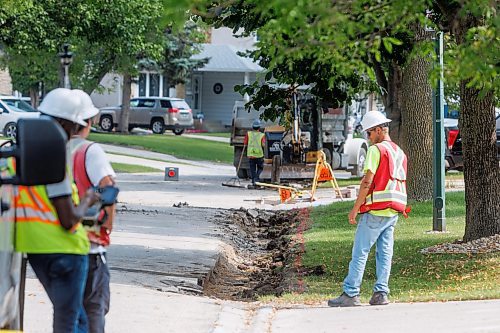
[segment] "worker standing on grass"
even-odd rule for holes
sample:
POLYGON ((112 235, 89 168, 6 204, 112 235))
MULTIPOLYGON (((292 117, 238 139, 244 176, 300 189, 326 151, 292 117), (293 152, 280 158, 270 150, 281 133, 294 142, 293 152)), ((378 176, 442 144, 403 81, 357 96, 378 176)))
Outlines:
MULTIPOLYGON (((109 312, 110 298, 110 275, 106 258, 106 248, 110 243, 110 235, 115 215, 115 205, 103 207, 98 218, 97 224, 86 227, 88 237, 90 241, 89 266, 84 294, 83 303, 88 319, 90 333, 105 333, 105 315, 109 312)), ((102 188, 115 185, 115 173, 104 152, 100 145, 86 140, 90 132, 93 119, 99 111, 92 103, 90 96, 82 91, 82 108, 88 109, 86 122, 86 126, 80 125, 77 133, 70 142, 70 146, 73 163, 73 173, 80 197, 82 197, 88 189, 93 187, 102 188)))
POLYGON ((247 146, 247 155, 249 162, 250 173, 252 182, 251 188, 256 188, 256 182, 260 182, 259 177, 263 170, 264 156, 265 135, 260 131, 261 125, 260 120, 256 119, 252 125, 252 131, 248 131, 245 137, 244 141, 244 145, 247 146))
MULTIPOLYGON (((55 184, 35 186, 16 186, 15 191, 16 251, 26 253, 31 266, 48 295, 53 306, 53 333, 87 332, 87 320, 83 306, 83 293, 87 275, 88 263, 89 241, 80 221, 89 207, 99 200, 99 196, 92 190, 87 191, 80 200, 74 187, 68 152, 67 155, 66 174, 63 181, 55 184)), ((77 125, 85 125, 85 111, 81 109, 82 100, 74 90, 59 88, 48 93, 39 107, 39 111, 55 119, 61 126, 69 139, 76 134, 77 125)))
POLYGON ((371 247, 376 244, 376 274, 377 278, 370 301, 370 305, 385 305, 389 303, 388 295, 390 290, 388 284, 390 274, 394 240, 394 228, 398 219, 398 213, 407 214, 406 206, 407 200, 406 189, 407 157, 401 148, 391 141, 389 134, 389 120, 381 113, 377 111, 371 111, 366 114, 361 123, 371 145, 368 151, 364 169, 365 174, 361 181, 359 194, 353 208, 348 216, 350 224, 356 224, 357 213, 362 213, 357 227, 348 274, 343 283, 343 292, 338 298, 328 300, 328 305, 332 307, 345 307, 361 305, 359 293, 366 263, 371 247))

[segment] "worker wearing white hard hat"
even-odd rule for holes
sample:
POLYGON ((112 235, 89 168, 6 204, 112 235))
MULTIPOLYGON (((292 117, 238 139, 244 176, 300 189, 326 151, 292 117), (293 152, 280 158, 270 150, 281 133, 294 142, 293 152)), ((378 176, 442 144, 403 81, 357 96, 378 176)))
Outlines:
MULTIPOLYGON (((116 212, 115 204, 102 208, 94 224, 86 227, 89 240, 91 244, 89 255, 89 266, 84 294, 83 303, 88 320, 89 332, 105 332, 105 317, 110 307, 110 274, 106 255, 107 251, 106 247, 110 245, 110 237, 116 212)), ((87 140, 96 112, 91 100, 83 91, 84 107, 87 112, 82 116, 86 122, 87 126, 81 126, 77 134, 69 142, 73 164, 73 175, 80 196, 84 195, 86 190, 93 187, 102 189, 108 187, 114 187, 116 175, 103 149, 99 144, 87 140)))
POLYGON ((367 259, 372 246, 376 243, 376 268, 377 278, 370 301, 370 305, 385 305, 389 303, 389 280, 393 250, 394 238, 394 229, 400 212, 406 216, 408 212, 406 205, 407 200, 406 191, 407 158, 404 152, 391 139, 389 135, 389 124, 391 120, 377 110, 366 113, 361 123, 371 145, 368 150, 364 168, 365 175, 362 179, 358 196, 353 207, 348 216, 349 224, 356 224, 356 218, 358 214, 362 214, 357 227, 349 270, 343 284, 343 292, 339 297, 329 300, 328 305, 332 307, 360 306, 360 288, 367 259))
POLYGON ((365 132, 370 129, 380 126, 381 127, 388 127, 382 125, 386 125, 392 121, 385 116, 385 115, 378 111, 370 111, 372 112, 367 112, 364 116, 361 122, 362 127, 365 132))
MULTIPOLYGON (((88 332, 87 322, 83 306, 83 295, 88 267, 88 253, 90 247, 86 232, 80 221, 87 211, 100 197, 91 189, 80 200, 74 188, 71 171, 70 154, 67 153, 66 178, 60 183, 28 187, 19 186, 16 190, 16 211, 16 221, 29 221, 29 223, 18 223, 16 245, 18 251, 26 253, 32 267, 47 293, 53 305, 53 332, 88 332)), ((86 124, 83 119, 97 113, 88 95, 84 91, 59 88, 48 93, 38 109, 44 114, 53 117, 62 127, 69 139, 75 134, 78 127, 86 124)))

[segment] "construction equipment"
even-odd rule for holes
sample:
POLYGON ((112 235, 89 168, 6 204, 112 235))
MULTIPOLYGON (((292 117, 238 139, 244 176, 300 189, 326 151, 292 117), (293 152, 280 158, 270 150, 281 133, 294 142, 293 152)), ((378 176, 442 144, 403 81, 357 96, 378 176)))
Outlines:
MULTIPOLYGON (((266 138, 264 169, 260 178, 278 184, 284 179, 313 179, 318 158, 320 152, 324 152, 326 160, 333 170, 341 169, 350 171, 360 177, 369 144, 364 139, 358 138, 353 139, 349 129, 346 107, 336 108, 320 103, 316 97, 296 90, 290 96, 290 110, 282 116, 283 120, 288 117, 288 121, 282 121, 285 125, 281 126, 276 123, 268 122, 263 125, 266 138)), ((252 120, 260 118, 261 111, 252 109, 246 110, 243 102, 236 102, 233 111, 232 133, 230 142, 234 149, 234 166, 239 165, 237 173, 239 178, 247 178, 249 169, 248 159, 244 156, 240 164, 243 141, 247 131, 251 129, 252 120)))

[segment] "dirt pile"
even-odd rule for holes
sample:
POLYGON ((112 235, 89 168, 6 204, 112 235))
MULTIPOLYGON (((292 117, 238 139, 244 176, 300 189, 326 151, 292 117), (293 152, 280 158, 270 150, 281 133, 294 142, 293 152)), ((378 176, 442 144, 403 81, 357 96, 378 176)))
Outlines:
POLYGON ((281 295, 287 287, 284 282, 288 273, 286 267, 293 267, 293 253, 298 250, 293 240, 303 216, 299 210, 271 212, 252 209, 241 209, 222 212, 213 220, 225 231, 222 236, 227 244, 215 267, 205 280, 203 284, 203 291, 205 295, 234 300, 254 300, 260 295, 281 295))

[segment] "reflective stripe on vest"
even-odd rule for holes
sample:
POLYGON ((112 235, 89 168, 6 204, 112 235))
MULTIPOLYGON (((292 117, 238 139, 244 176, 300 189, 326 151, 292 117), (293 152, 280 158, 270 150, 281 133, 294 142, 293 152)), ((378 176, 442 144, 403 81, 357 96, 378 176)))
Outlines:
MULTIPOLYGON (((37 186, 14 186, 14 201, 16 228, 16 238, 15 247, 18 252, 43 254, 56 253, 87 255, 89 250, 90 245, 85 231, 80 222, 77 226, 74 232, 72 233, 63 228, 58 218, 56 210, 48 196, 46 186, 41 185, 37 186)), ((71 197, 76 205, 79 201, 78 194, 73 182, 71 197)), ((67 167, 67 172, 72 180, 72 173, 67 167)))
POLYGON ((247 156, 249 157, 260 158, 264 156, 263 150, 262 147, 262 140, 264 136, 264 134, 260 132, 252 131, 248 131, 250 132, 247 132, 248 137, 247 156))
POLYGON ((384 141, 376 145, 380 152, 380 159, 379 166, 375 174, 371 187, 363 205, 361 206, 360 210, 361 214, 371 210, 381 210, 391 208, 399 212, 404 212, 407 204, 406 182, 407 166, 407 159, 405 154, 395 143, 384 141))

